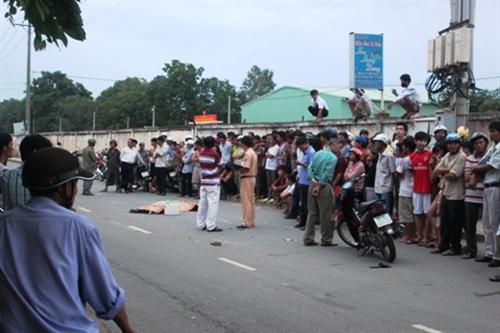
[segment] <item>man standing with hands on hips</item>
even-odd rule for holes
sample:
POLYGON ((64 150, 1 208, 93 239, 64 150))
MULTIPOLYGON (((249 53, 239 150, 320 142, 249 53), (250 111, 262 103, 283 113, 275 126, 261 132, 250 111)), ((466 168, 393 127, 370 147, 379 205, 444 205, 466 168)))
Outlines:
POLYGON ((332 219, 334 204, 334 197, 333 190, 331 185, 335 168, 337 163, 337 157, 329 148, 338 144, 337 139, 333 139, 329 142, 330 147, 322 150, 315 154, 311 162, 308 167, 308 174, 311 181, 309 188, 308 205, 308 216, 306 224, 306 228, 303 240, 305 246, 314 246, 319 244, 315 240, 315 223, 319 222, 321 230, 321 246, 332 246, 333 235, 332 224, 332 219))
POLYGON ((245 136, 239 140, 243 149, 244 153, 240 171, 240 191, 243 219, 243 223, 236 228, 240 229, 255 228, 255 188, 257 172, 257 156, 253 148, 253 139, 249 136, 245 136))

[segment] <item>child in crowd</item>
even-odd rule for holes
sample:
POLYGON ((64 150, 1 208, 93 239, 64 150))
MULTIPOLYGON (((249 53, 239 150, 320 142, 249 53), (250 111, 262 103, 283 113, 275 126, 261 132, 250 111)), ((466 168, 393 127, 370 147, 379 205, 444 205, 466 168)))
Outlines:
POLYGON ((407 243, 411 243, 415 236, 415 226, 413 212, 413 199, 414 181, 412 164, 410 156, 415 150, 416 146, 415 141, 413 137, 406 137, 402 143, 397 143, 396 174, 400 177, 399 196, 398 205, 399 223, 403 223, 405 225, 406 229, 404 234, 400 241, 407 243))

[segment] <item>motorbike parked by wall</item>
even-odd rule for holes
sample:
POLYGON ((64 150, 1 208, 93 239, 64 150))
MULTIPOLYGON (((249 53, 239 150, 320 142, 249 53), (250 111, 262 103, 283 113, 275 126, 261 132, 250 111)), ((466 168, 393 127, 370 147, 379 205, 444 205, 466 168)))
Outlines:
POLYGON ((341 197, 342 211, 337 222, 337 230, 340 238, 348 245, 362 251, 361 255, 377 252, 388 262, 393 262, 396 258, 396 250, 394 242, 394 238, 400 237, 404 230, 404 226, 393 221, 390 215, 386 213, 384 201, 377 200, 359 203, 354 190, 354 184, 366 175, 362 175, 344 183, 342 187, 341 197))

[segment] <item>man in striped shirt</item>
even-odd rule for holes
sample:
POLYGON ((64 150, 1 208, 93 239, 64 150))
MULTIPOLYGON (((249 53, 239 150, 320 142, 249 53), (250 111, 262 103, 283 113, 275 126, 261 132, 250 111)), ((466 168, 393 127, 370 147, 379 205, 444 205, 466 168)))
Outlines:
POLYGON ((26 204, 31 197, 29 190, 22 185, 22 172, 24 163, 35 151, 48 147, 52 147, 52 143, 48 139, 41 135, 37 134, 33 134, 25 137, 21 142, 19 150, 23 164, 16 169, 6 170, 0 179, 1 191, 3 194, 3 201, 2 206, 5 211, 12 210, 18 206, 26 204))
POLYGON ((465 167, 465 179, 466 183, 465 200, 465 210, 466 214, 465 219, 465 228, 467 245, 465 249, 465 254, 463 255, 463 259, 470 259, 475 258, 477 253, 476 230, 476 225, 483 205, 484 185, 482 177, 471 173, 472 168, 479 165, 480 160, 484 157, 489 142, 487 134, 478 132, 473 134, 470 141, 474 146, 474 153, 467 157, 465 167))
POLYGON ((216 220, 219 203, 220 193, 220 176, 222 169, 222 163, 220 155, 215 151, 215 138, 208 136, 203 139, 203 149, 200 153, 199 158, 201 179, 200 196, 197 215, 197 227, 198 227, 209 232, 219 232, 223 230, 216 226, 216 220))

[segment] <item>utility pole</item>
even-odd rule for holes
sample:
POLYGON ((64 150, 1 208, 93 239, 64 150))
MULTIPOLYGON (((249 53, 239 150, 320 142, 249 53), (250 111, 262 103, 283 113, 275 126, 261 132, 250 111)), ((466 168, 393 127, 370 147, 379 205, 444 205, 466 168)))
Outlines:
POLYGON ((228 96, 228 106, 227 123, 230 124, 231 124, 231 96, 228 96))
POLYGON ((94 132, 96 128, 96 113, 94 110, 93 115, 93 125, 92 127, 94 132))
POLYGON ((59 117, 59 132, 62 133, 62 117, 59 117))
POLYGON ((26 89, 25 110, 26 133, 27 135, 32 133, 31 110, 30 108, 31 104, 31 26, 29 23, 28 26, 27 51, 27 79, 26 85, 27 85, 26 89))
POLYGON ((127 117, 127 127, 125 128, 129 129, 130 121, 130 117, 127 117))
POLYGON ((154 129, 155 125, 155 106, 153 106, 151 110, 152 114, 152 126, 154 129))
MULTIPOLYGON (((451 16, 450 31, 453 31, 464 26, 471 28, 470 45, 470 60, 467 67, 472 71, 473 65, 473 34, 474 30, 475 0, 450 0, 451 16)), ((458 75, 460 79, 459 87, 466 97, 463 96, 456 92, 453 99, 455 105, 456 128, 467 125, 469 115, 470 103, 469 95, 471 79, 466 69, 462 68, 459 71, 458 75)))

